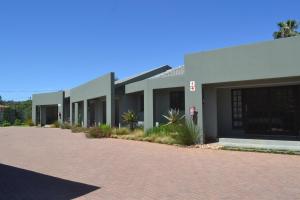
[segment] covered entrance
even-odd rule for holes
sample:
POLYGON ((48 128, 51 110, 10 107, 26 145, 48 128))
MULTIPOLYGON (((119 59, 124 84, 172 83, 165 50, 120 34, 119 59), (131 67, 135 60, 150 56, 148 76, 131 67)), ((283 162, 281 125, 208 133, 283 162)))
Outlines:
POLYGON ((36 121, 35 123, 41 126, 52 124, 54 124, 57 120, 58 122, 58 105, 44 105, 40 106, 36 106, 36 121))
POLYGON ((300 85, 293 85, 289 86, 265 87, 258 88, 231 89, 232 105, 232 125, 233 129, 239 129, 244 130, 244 133, 248 136, 299 136, 300 132, 300 85))

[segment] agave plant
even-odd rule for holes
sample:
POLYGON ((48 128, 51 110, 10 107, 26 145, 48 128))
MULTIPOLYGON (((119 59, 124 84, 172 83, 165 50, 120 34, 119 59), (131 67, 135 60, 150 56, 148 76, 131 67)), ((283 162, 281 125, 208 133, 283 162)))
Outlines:
POLYGON ((165 125, 175 124, 179 123, 184 117, 184 115, 180 116, 180 114, 179 110, 174 109, 170 109, 168 112, 168 113, 167 117, 166 115, 161 115, 168 120, 168 123, 165 125))
POLYGON ((123 121, 127 124, 129 124, 131 130, 134 130, 134 126, 137 121, 137 116, 133 111, 129 110, 127 112, 123 113, 122 118, 123 121))

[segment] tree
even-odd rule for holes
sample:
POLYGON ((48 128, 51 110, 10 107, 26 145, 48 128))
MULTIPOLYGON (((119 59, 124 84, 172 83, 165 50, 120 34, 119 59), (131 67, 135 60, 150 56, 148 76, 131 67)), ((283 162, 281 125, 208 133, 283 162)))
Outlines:
POLYGON ((0 94, 0 105, 3 104, 2 96, 0 94))
POLYGON ((299 25, 297 21, 295 20, 288 20, 285 22, 280 22, 277 24, 279 28, 279 31, 273 33, 273 35, 274 39, 278 39, 282 38, 291 37, 295 36, 300 35, 299 31, 298 33, 297 30, 299 25))

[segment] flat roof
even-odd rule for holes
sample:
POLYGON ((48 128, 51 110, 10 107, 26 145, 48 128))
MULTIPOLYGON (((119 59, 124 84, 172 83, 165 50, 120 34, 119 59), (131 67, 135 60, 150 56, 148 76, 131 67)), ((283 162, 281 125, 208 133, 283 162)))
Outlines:
POLYGON ((115 81, 115 85, 119 86, 121 85, 125 85, 130 83, 135 82, 149 78, 162 73, 168 70, 173 69, 168 65, 162 65, 164 66, 157 67, 153 69, 146 71, 143 72, 133 76, 127 77, 127 78, 115 81))

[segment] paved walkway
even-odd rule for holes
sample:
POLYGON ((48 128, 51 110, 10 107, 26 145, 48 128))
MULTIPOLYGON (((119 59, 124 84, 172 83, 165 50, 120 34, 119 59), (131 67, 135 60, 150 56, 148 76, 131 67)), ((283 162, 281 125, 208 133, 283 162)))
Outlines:
POLYGON ((300 156, 226 151, 180 148, 172 146, 114 139, 86 139, 83 134, 72 133, 68 130, 33 128, 0 128, 0 179, 0 199, 58 199, 64 200, 74 198, 78 199, 113 200, 141 200, 168 199, 172 200, 215 199, 300 199, 300 156))

